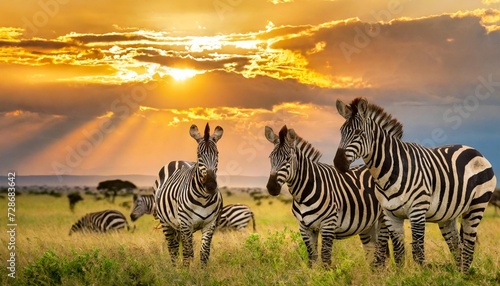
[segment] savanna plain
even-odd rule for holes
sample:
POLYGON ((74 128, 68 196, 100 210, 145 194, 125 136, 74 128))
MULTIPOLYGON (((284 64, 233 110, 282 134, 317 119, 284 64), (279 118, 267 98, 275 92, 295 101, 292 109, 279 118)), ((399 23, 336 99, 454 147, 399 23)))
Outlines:
MULTIPOLYGON (((148 214, 135 221, 135 230, 108 234, 80 234, 68 235, 71 225, 86 213, 107 209, 117 209, 126 215, 133 228, 129 218, 132 194, 118 196, 113 204, 107 199, 96 200, 96 195, 84 194, 84 199, 75 206, 74 213, 70 211, 67 195, 20 193, 16 195, 16 278, 7 277, 9 272, 5 266, 0 269, 0 285, 7 285, 331 285, 500 285, 500 218, 493 206, 489 206, 479 228, 479 243, 476 247, 475 258, 470 271, 467 275, 460 273, 454 265, 453 260, 436 224, 427 224, 425 240, 425 246, 427 262, 425 266, 417 266, 411 259, 410 233, 409 224, 406 225, 406 261, 402 267, 397 267, 391 259, 381 270, 370 268, 358 237, 335 241, 333 251, 333 266, 327 270, 317 263, 310 269, 307 264, 307 251, 298 230, 298 223, 292 214, 289 200, 265 196, 265 190, 257 197, 249 194, 256 191, 223 188, 224 204, 237 203, 247 204, 254 211, 257 229, 254 233, 250 226, 247 230, 236 232, 216 232, 213 237, 210 261, 204 269, 199 263, 200 231, 195 234, 195 258, 189 267, 172 266, 162 231, 154 228, 159 224, 148 214)), ((7 202, 6 195, 2 194, 0 205, 2 229, 0 249, 2 265, 6 265, 6 260, 10 252, 7 248, 6 222, 7 202)))

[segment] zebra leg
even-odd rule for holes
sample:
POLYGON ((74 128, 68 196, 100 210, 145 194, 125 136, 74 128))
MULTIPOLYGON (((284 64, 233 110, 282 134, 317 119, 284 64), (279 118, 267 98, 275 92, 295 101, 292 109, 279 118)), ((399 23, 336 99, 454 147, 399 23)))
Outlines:
POLYGON ((361 233, 359 235, 367 260, 371 262, 372 266, 374 264, 373 257, 374 257, 376 246, 377 248, 376 241, 376 234, 373 227, 369 230, 369 231, 361 233))
POLYGON ((386 224, 389 231, 389 235, 391 239, 393 244, 394 258, 396 264, 401 265, 404 261, 405 256, 404 233, 404 220, 399 218, 391 217, 386 216, 386 224))
POLYGON ((191 228, 187 226, 181 226, 180 230, 179 230, 182 243, 183 255, 183 265, 185 266, 189 266, 189 265, 192 260, 194 256, 193 243, 193 233, 191 228))
POLYGON ((464 273, 468 273, 473 260, 474 250, 477 237, 477 228, 479 225, 484 213, 491 195, 491 193, 486 193, 472 200, 470 209, 462 215, 462 219, 460 232, 460 236, 462 244, 462 264, 461 271, 464 273))
POLYGON ((308 256, 309 260, 308 262, 308 266, 311 267, 313 262, 317 261, 318 255, 317 249, 318 245, 318 232, 310 229, 305 226, 301 224, 300 223, 299 229, 308 252, 308 256))
POLYGON ((386 259, 389 255, 389 247, 388 243, 389 239, 389 231, 382 217, 374 228, 375 232, 376 240, 375 245, 375 256, 371 267, 381 267, 385 265, 386 259))
POLYGON ((458 232, 456 219, 452 220, 438 223, 441 233, 447 244, 456 262, 457 267, 461 268, 462 257, 461 256, 461 250, 462 248, 460 238, 458 232))
POLYGON ((323 264, 326 267, 330 267, 332 262, 331 258, 332 254, 332 249, 334 237, 334 229, 332 228, 322 228, 321 231, 322 242, 321 251, 321 256, 323 264))
POLYGON ((171 227, 169 226, 165 226, 164 224, 163 228, 163 232, 165 236, 168 246, 168 248, 172 263, 175 265, 176 264, 179 251, 179 235, 177 231, 171 227))
POLYGON ((214 231, 215 231, 216 226, 215 219, 214 222, 209 224, 202 229, 202 242, 200 252, 200 257, 202 265, 205 266, 207 263, 209 259, 211 248, 211 243, 214 231))
POLYGON ((411 227, 412 239, 412 253, 414 261, 421 265, 425 263, 424 239, 425 231, 425 212, 418 211, 417 213, 410 213, 409 218, 411 227))

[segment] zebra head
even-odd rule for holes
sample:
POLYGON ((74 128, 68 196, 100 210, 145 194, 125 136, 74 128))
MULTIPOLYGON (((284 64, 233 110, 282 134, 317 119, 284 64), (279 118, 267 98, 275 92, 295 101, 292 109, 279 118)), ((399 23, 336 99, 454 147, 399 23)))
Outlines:
POLYGON ((271 166, 270 176, 266 187, 270 195, 275 196, 280 194, 282 185, 290 178, 293 170, 293 166, 296 166, 296 159, 294 149, 294 144, 296 135, 293 129, 287 129, 287 125, 283 126, 278 135, 276 135, 271 127, 267 126, 265 128, 265 135, 268 141, 274 144, 274 148, 269 157, 270 158, 271 166))
POLYGON ((210 136, 210 128, 208 122, 204 132, 204 136, 201 135, 196 125, 192 125, 190 129, 190 135, 198 142, 197 157, 197 163, 198 173, 201 177, 201 181, 204 187, 209 194, 213 194, 217 189, 217 178, 216 174, 218 166, 218 150, 216 144, 223 134, 223 129, 219 126, 216 127, 212 136, 210 136))
POLYGON ((364 99, 359 98, 355 100, 349 105, 347 105, 340 100, 337 100, 336 105, 339 114, 347 120, 340 128, 341 134, 341 140, 334 159, 334 166, 340 171, 344 172, 348 171, 351 163, 361 157, 365 157, 368 152, 368 148, 371 144, 371 136, 367 136, 371 131, 367 123, 367 117, 368 102, 364 99))
POLYGON ((148 199, 148 197, 141 195, 134 194, 133 199, 133 206, 132 211, 130 215, 130 217, 133 222, 135 221, 140 217, 145 214, 153 214, 154 210, 155 210, 154 205, 154 197, 150 195, 151 199, 148 199))

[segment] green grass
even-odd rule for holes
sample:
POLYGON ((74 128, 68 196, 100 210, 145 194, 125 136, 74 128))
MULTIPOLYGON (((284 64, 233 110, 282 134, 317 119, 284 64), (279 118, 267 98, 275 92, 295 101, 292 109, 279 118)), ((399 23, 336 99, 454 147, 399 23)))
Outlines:
MULTIPOLYGON (((87 212, 111 208, 120 210, 128 216, 131 211, 118 205, 132 197, 118 197, 114 205, 104 200, 96 201, 90 196, 85 196, 85 200, 77 204, 74 213, 70 212, 67 198, 44 195, 34 195, 22 194, 17 197, 16 279, 8 278, 6 266, 0 269, 0 285, 214 285, 496 285, 500 284, 500 250, 497 246, 500 239, 500 215, 496 216, 492 207, 488 209, 479 229, 479 240, 474 261, 469 275, 460 274, 453 264, 452 258, 439 232, 437 225, 428 224, 425 241, 427 264, 422 267, 414 264, 411 258, 409 225, 406 226, 407 248, 406 264, 398 269, 391 260, 385 269, 372 270, 369 266, 357 237, 334 242, 333 265, 329 270, 315 264, 311 269, 307 265, 307 252, 298 231, 297 223, 291 212, 291 204, 286 205, 274 198, 264 200, 258 205, 246 194, 238 194, 233 191, 232 195, 225 198, 225 203, 246 203, 254 210, 257 223, 257 234, 250 231, 221 233, 214 234, 210 260, 206 268, 201 267, 199 260, 200 232, 195 235, 195 258, 190 267, 172 266, 161 230, 153 229, 157 224, 150 215, 137 220, 135 232, 124 232, 105 235, 68 235, 71 225, 87 212)), ((1 236, 0 255, 3 261, 8 257, 7 238, 5 234, 1 236)), ((1 199, 0 204, 7 205, 7 200, 1 199)))

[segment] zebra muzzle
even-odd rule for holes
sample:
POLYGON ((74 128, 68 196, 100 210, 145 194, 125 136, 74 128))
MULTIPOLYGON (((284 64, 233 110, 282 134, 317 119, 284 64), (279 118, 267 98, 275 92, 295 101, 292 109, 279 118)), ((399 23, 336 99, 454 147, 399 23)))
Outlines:
POLYGON ((275 196, 279 195, 281 191, 281 186, 278 182, 277 178, 277 174, 271 174, 268 180, 268 182, 266 186, 268 191, 270 195, 275 196))
POLYGON ((341 148, 338 148, 333 162, 336 169, 341 172, 345 172, 349 170, 350 164, 350 163, 347 158, 345 150, 341 148))
POLYGON ((203 184, 208 193, 213 194, 217 189, 217 184, 215 172, 212 170, 208 170, 204 178, 203 179, 203 184))
POLYGON ((135 222, 137 220, 138 216, 137 215, 132 213, 130 216, 132 222, 135 222))

